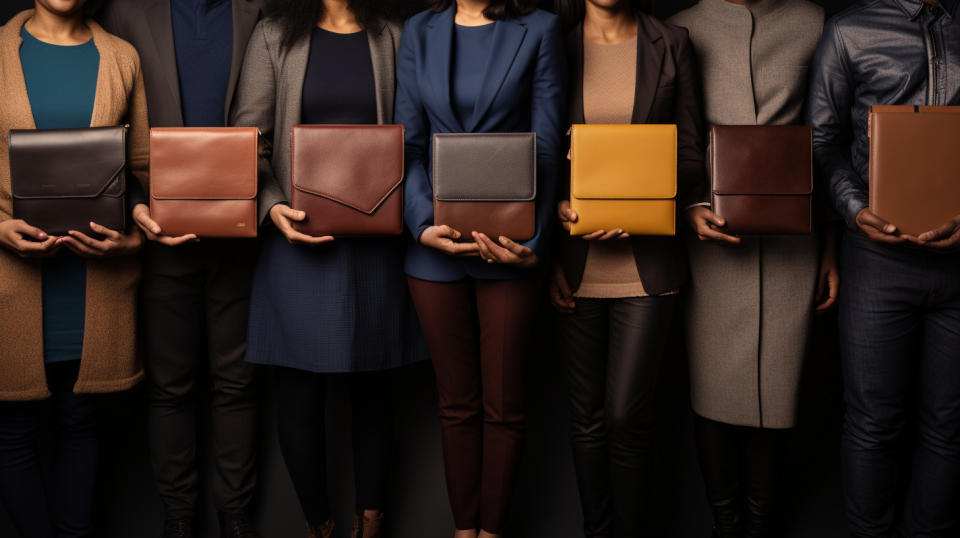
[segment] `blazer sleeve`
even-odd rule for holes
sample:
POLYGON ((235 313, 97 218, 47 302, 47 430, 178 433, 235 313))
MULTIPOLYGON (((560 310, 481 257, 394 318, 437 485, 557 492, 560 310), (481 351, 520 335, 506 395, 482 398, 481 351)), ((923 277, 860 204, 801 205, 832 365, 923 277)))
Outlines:
POLYGON ((682 29, 683 34, 677 50, 676 94, 674 115, 678 131, 678 207, 685 208, 709 201, 706 177, 704 138, 705 131, 698 62, 686 29, 682 29))
POLYGON ((423 231, 433 224, 433 189, 427 171, 431 133, 430 124, 419 93, 417 62, 415 44, 417 30, 408 22, 404 28, 398 51, 396 74, 397 82, 396 99, 394 115, 397 123, 404 125, 405 133, 405 162, 404 217, 406 224, 414 239, 418 242, 423 231))
POLYGON ((127 184, 127 204, 129 211, 138 204, 147 204, 149 188, 149 134, 150 128, 148 116, 147 102, 141 64, 137 58, 133 87, 128 100, 127 111, 125 118, 130 127, 128 134, 128 172, 136 180, 127 184))
POLYGON ((272 166, 273 147, 275 138, 277 75, 276 68, 266 34, 265 24, 262 20, 255 29, 249 41, 237 89, 237 93, 230 116, 230 124, 236 126, 254 126, 260 129, 263 137, 263 145, 259 158, 259 191, 258 195, 259 219, 261 226, 268 221, 269 213, 274 205, 289 203, 272 166))
POLYGON ((856 218, 860 211, 868 207, 868 193, 851 162, 849 147, 853 137, 851 113, 854 95, 853 77, 849 70, 842 40, 835 23, 828 22, 814 58, 811 70, 812 74, 806 112, 807 122, 813 128, 813 148, 815 161, 819 169, 819 175, 826 184, 826 192, 834 207, 850 228, 856 229, 856 218))
POLYGON ((535 67, 531 97, 531 126, 537 137, 537 170, 536 235, 524 244, 535 252, 542 263, 548 256, 552 241, 558 196, 561 188, 559 184, 562 161, 566 156, 566 146, 563 135, 565 127, 566 84, 567 80, 564 44, 559 19, 550 16, 550 22, 542 39, 535 67))

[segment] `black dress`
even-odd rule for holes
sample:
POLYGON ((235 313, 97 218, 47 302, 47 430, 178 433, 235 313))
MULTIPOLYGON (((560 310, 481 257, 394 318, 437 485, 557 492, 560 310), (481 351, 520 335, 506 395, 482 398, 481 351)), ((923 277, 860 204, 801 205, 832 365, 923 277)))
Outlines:
MULTIPOLYGON (((315 247, 289 244, 277 231, 266 234, 253 286, 247 360, 253 363, 293 368, 320 373, 355 372, 385 370, 428 358, 410 300, 403 271, 404 242, 402 238, 338 238, 330 244, 315 247)), ((377 124, 375 82, 367 32, 340 35, 317 28, 313 31, 309 60, 302 93, 302 122, 306 124, 377 124)))

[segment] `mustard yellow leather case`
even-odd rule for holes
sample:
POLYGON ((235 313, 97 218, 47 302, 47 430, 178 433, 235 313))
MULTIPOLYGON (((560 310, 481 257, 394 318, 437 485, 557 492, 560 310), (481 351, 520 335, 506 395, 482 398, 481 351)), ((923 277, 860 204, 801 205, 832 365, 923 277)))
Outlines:
POLYGON ((638 125, 628 124, 614 125, 589 124, 573 126, 571 132, 571 206, 580 219, 571 228, 571 235, 584 235, 599 230, 621 229, 632 235, 648 235, 671 236, 676 234, 677 157, 677 129, 675 125, 638 125))

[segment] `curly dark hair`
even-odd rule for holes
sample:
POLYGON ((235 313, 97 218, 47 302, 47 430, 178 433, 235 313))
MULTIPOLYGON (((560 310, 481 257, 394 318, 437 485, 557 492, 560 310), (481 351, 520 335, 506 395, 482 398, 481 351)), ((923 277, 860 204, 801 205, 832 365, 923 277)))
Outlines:
MULTIPOLYGON (((560 17, 564 28, 571 28, 583 21, 585 14, 585 2, 588 0, 554 0, 554 5, 556 12, 560 17)), ((625 0, 630 4, 632 9, 635 14, 644 13, 652 13, 652 8, 653 0, 625 0)))
MULTIPOLYGON (((284 31, 283 46, 288 48, 302 38, 310 33, 324 14, 324 5, 323 0, 271 0, 267 5, 265 10, 266 16, 278 21, 283 27, 284 31)), ((363 28, 376 32, 380 31, 385 21, 398 19, 408 14, 403 2, 396 0, 349 0, 349 6, 358 22, 363 28)))
MULTIPOLYGON (((486 18, 493 20, 499 20, 515 18, 533 12, 537 6, 536 0, 492 0, 483 13, 486 18)), ((435 11, 439 12, 448 9, 455 0, 431 0, 431 8, 435 11)))

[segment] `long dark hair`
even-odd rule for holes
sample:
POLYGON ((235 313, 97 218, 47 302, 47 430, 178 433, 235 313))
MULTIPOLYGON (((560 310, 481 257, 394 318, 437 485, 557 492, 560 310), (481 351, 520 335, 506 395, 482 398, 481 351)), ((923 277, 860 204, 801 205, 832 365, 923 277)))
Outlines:
MULTIPOLYGON (((555 10, 560 17, 564 28, 570 29, 584 20, 586 9, 585 4, 587 0, 554 0, 555 10)), ((634 14, 647 13, 652 13, 652 8, 653 0, 627 0, 634 14)))
MULTIPOLYGON (((492 20, 499 20, 515 18, 533 12, 536 8, 536 0, 492 0, 488 6, 483 12, 485 17, 492 20)), ((435 11, 439 12, 448 9, 455 0, 433 0, 430 7, 435 11)))
MULTIPOLYGON (((324 15, 325 11, 323 0, 270 0, 266 7, 265 12, 267 16, 279 22, 283 29, 282 47, 288 48, 302 38, 310 33, 324 15)), ((349 7, 361 26, 369 31, 379 32, 384 21, 395 18, 398 13, 388 8, 397 2, 379 0, 349 0, 349 7)))

